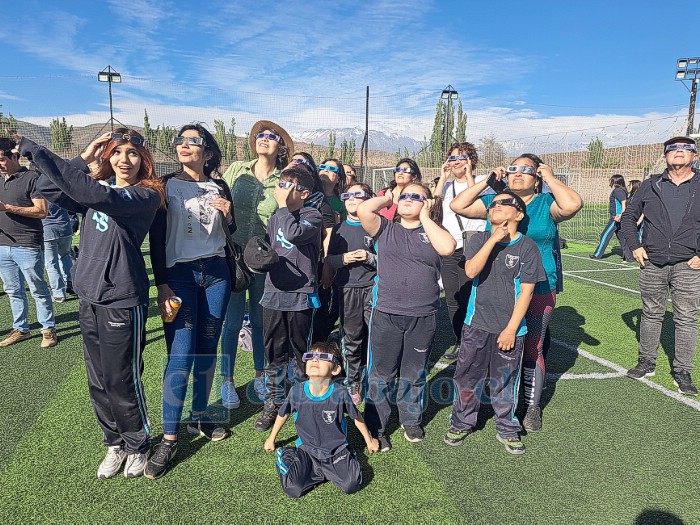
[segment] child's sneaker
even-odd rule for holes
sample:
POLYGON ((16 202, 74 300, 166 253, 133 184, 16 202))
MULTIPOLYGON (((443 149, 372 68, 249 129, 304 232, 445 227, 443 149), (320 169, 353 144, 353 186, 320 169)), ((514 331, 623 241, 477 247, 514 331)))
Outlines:
POLYGON ((460 430, 450 427, 444 438, 444 443, 451 446, 458 446, 463 444, 465 438, 472 433, 473 433, 473 429, 468 429, 460 430))
POLYGON ((110 446, 105 457, 98 468, 97 475, 98 479, 104 480, 113 477, 118 473, 128 454, 123 450, 121 446, 110 446))
POLYGON ((230 410, 239 408, 241 402, 239 397, 236 391, 233 381, 224 380, 222 384, 221 392, 222 400, 222 404, 225 408, 230 410))
POLYGON ((523 444, 518 436, 513 436, 504 438, 497 434, 497 440, 503 444, 504 444, 506 451, 514 455, 521 455, 525 453, 525 445, 523 444))
POLYGON ((404 430, 404 436, 407 441, 414 443, 420 442, 424 439, 425 435, 423 428, 419 425, 412 426, 410 425, 400 425, 404 430))
POLYGON ((273 425, 278 413, 278 408, 271 399, 265 402, 261 416, 256 420, 255 425, 255 429, 260 432, 267 431, 273 425))
POLYGON ((227 430, 217 423, 214 422, 205 416, 198 416, 192 415, 190 421, 187 426, 187 431, 192 434, 203 436, 212 441, 219 441, 225 439, 229 434, 228 430, 227 430))
POLYGON ((166 472, 169 464, 175 457, 177 450, 177 441, 168 441, 163 439, 156 447, 144 470, 144 476, 148 479, 153 480, 162 477, 166 472))
POLYGON ((522 423, 524 428, 528 433, 532 433, 541 431, 542 427, 542 421, 541 410, 539 406, 529 405, 527 411, 522 423))
POLYGON ((148 453, 136 453, 127 455, 126 463, 124 469, 124 475, 126 479, 142 476, 148 460, 148 453))
POLYGON ((392 446, 389 440, 388 436, 387 436, 383 433, 379 433, 377 436, 378 444, 379 442, 379 447, 378 451, 381 452, 387 452, 391 450, 392 446))

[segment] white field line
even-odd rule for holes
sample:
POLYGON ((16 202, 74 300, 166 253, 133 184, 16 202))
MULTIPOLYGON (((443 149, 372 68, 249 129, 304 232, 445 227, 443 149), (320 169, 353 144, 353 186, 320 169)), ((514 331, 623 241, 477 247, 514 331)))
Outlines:
POLYGON ((571 373, 547 373, 547 381, 569 380, 586 379, 603 379, 618 378, 624 376, 625 374, 621 372, 613 372, 603 373, 598 372, 594 373, 575 374, 571 373))
POLYGON ((629 265, 627 264, 608 261, 596 259, 592 259, 587 256, 581 256, 570 254, 561 253, 562 257, 568 257, 572 258, 585 260, 600 265, 611 265, 616 266, 629 267, 629 265))
POLYGON ((562 273, 564 276, 578 279, 582 280, 617 289, 633 293, 638 296, 640 292, 637 290, 632 289, 616 285, 611 284, 601 281, 580 276, 576 274, 572 274, 566 271, 562 273))
MULTIPOLYGON (((575 353, 600 364, 616 372, 621 375, 626 374, 626 369, 617 364, 578 348, 556 339, 552 338, 553 343, 571 352, 575 353)), ((637 380, 649 387, 654 389, 669 397, 678 401, 700 412, 700 401, 695 400, 677 392, 668 389, 646 378, 637 380)))
POLYGON ((631 267, 629 268, 613 268, 597 269, 575 270, 568 270, 564 273, 569 274, 583 273, 594 272, 605 272, 624 271, 637 270, 639 268, 631 267))

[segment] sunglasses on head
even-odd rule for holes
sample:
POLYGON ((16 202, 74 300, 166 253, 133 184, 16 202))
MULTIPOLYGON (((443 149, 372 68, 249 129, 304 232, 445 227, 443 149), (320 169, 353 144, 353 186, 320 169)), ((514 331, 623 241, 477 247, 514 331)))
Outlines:
POLYGON ((506 168, 506 173, 514 173, 521 172, 528 175, 536 175, 536 170, 533 166, 519 165, 511 165, 506 168))
POLYGON ((303 354, 302 359, 303 362, 307 362, 312 360, 316 358, 321 361, 331 362, 335 364, 339 364, 337 359, 333 354, 324 352, 307 352, 303 354))
POLYGON ((415 193, 403 193, 398 196, 398 201, 409 200, 417 202, 423 202, 427 199, 423 195, 415 193))
POLYGON ((281 140, 281 136, 277 134, 265 132, 261 132, 256 135, 256 140, 265 138, 279 143, 281 140))
POLYGON ((126 141, 134 145, 146 147, 146 140, 128 133, 113 133, 111 136, 111 140, 122 141, 126 141))
POLYGON ((278 181, 278 186, 283 189, 288 189, 294 186, 296 190, 300 192, 309 189, 304 186, 297 183, 295 183, 291 181, 278 181))
POLYGON ((321 164, 317 166, 320 171, 328 171, 336 173, 340 170, 337 166, 334 166, 326 164, 321 164))
POLYGON ((365 199, 369 197, 368 196, 365 192, 359 191, 361 192, 353 192, 341 193, 340 197, 342 201, 343 200, 348 200, 351 198, 361 199, 365 199))
POLYGON ((508 206, 513 207, 522 212, 522 210, 519 204, 515 198, 502 198, 504 199, 493 200, 488 207, 489 210, 493 209, 499 206, 508 206))
POLYGON ((693 152, 697 152, 697 148, 694 144, 680 143, 670 144, 670 145, 666 146, 665 151, 666 154, 670 152, 680 150, 693 152))
POLYGON ((412 169, 411 168, 403 167, 398 167, 394 168, 394 170, 395 173, 405 173, 410 174, 414 173, 412 169))
POLYGON ((186 143, 191 146, 204 146, 205 142, 202 137, 184 136, 173 137, 172 144, 175 146, 182 145, 186 143))
POLYGON ((452 155, 448 156, 447 161, 450 162, 461 160, 467 160, 471 157, 470 156, 465 154, 460 154, 462 155, 452 155))

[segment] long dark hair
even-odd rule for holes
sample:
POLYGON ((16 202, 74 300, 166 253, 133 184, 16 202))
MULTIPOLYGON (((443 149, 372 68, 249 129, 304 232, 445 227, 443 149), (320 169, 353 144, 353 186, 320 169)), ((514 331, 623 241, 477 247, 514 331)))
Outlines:
POLYGON ((612 187, 618 188, 622 188, 626 190, 624 177, 619 174, 615 174, 610 177, 609 182, 609 186, 612 187))
POLYGON ((339 195, 345 191, 346 179, 344 167, 342 163, 336 158, 327 158, 323 160, 322 164, 326 164, 326 163, 331 161, 335 163, 338 168, 338 179, 335 186, 333 191, 337 195, 339 195))
MULTIPOLYGON (((397 162, 395 167, 399 167, 400 165, 405 163, 409 165, 409 166, 412 171, 413 179, 410 183, 418 182, 422 182, 422 176, 419 168, 417 164, 413 159, 407 158, 402 158, 397 162)), ((396 188, 397 184, 394 180, 390 181, 388 188, 392 190, 396 188)))
MULTIPOLYGON (((434 202, 430 210, 429 215, 430 219, 439 225, 442 225, 443 213, 443 201, 441 196, 432 197, 432 192, 426 185, 421 182, 417 182, 413 181, 406 185, 401 193, 407 192, 408 188, 412 186, 417 186, 421 188, 426 199, 432 198, 434 202)), ((394 220, 400 220, 398 209, 394 220)))
POLYGON ((204 139, 204 153, 209 152, 213 155, 204 163, 204 175, 209 176, 213 173, 215 173, 220 177, 219 167, 221 163, 222 155, 220 148, 213 136, 201 123, 193 123, 184 126, 179 130, 177 136, 181 136, 185 131, 192 130, 197 131, 200 137, 204 139))
MULTIPOLYGON (((514 162, 519 159, 523 158, 527 159, 531 161, 535 164, 535 171, 539 168, 541 164, 544 164, 543 160, 535 154, 529 153, 524 153, 515 158, 513 161, 514 162)), ((541 193, 543 185, 542 177, 536 176, 536 181, 535 185, 536 193, 541 193)))

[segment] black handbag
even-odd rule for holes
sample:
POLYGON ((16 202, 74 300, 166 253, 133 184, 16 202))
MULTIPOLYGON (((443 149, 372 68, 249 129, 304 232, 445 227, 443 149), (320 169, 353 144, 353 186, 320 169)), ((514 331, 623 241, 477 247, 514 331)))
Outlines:
POLYGON ((226 241, 225 251, 227 260, 231 274, 231 289, 233 293, 238 293, 247 290, 252 284, 254 279, 254 275, 244 262, 243 253, 243 249, 232 240, 230 232, 227 225, 222 220, 223 228, 225 233, 226 241))

